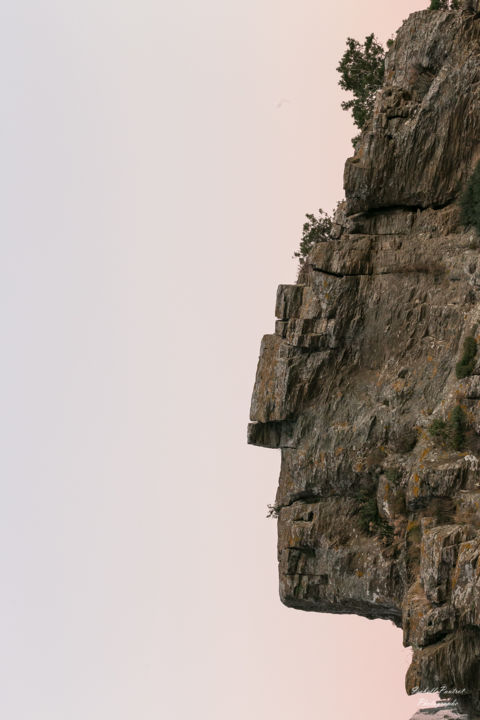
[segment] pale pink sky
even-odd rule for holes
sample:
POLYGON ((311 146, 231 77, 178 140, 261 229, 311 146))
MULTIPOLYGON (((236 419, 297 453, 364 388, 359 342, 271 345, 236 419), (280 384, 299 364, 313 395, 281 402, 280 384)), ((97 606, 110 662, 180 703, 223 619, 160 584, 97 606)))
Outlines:
POLYGON ((409 653, 402 649, 401 632, 386 622, 303 613, 284 608, 278 600, 275 523, 265 518, 267 504, 274 500, 279 466, 278 453, 246 446, 246 426, 261 334, 272 331, 276 285, 295 280, 294 252, 306 212, 332 208, 341 196, 343 164, 351 150, 352 122, 341 110, 336 68, 348 35, 360 38, 373 31, 384 42, 410 12, 425 7, 429 2, 274 0, 114 0, 15 0, 1 10, 2 136, 2 304, 2 456, 0 645, 0 717, 16 720, 279 720, 303 716, 334 720, 407 720, 419 702, 404 695, 403 684, 409 653))

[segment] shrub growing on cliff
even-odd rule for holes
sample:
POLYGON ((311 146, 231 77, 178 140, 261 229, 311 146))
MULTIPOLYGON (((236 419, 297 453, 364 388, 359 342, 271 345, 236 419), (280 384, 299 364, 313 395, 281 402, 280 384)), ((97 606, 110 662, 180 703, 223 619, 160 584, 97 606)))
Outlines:
POLYGON ((446 444, 448 435, 447 430, 447 425, 445 421, 437 418, 438 419, 433 420, 429 428, 429 432, 433 439, 441 445, 446 444))
POLYGON ((343 55, 337 68, 341 76, 339 83, 341 88, 353 93, 353 99, 340 103, 343 109, 352 111, 353 119, 358 128, 362 130, 373 112, 374 102, 376 93, 383 83, 384 71, 385 50, 372 34, 366 37, 363 45, 358 41, 352 38, 347 38, 347 48, 343 55))
POLYGON ((300 268, 304 263, 307 255, 316 243, 330 239, 333 225, 333 217, 329 215, 321 209, 319 209, 317 218, 314 214, 306 214, 307 222, 304 223, 302 237, 300 243, 299 250, 293 256, 299 258, 300 268))
POLYGON ((465 442, 465 437, 467 422, 466 414, 460 405, 456 405, 452 413, 450 421, 452 430, 451 442, 454 449, 459 451, 463 449, 465 442))
POLYGON ((267 518, 271 518, 278 519, 280 510, 280 506, 278 506, 275 504, 269 504, 267 507, 268 511, 267 518))
POLYGON ((464 225, 473 225, 480 234, 480 162, 479 162, 470 178, 464 191, 461 197, 461 220, 464 225))
POLYGON ((475 339, 472 335, 465 337, 463 349, 463 355, 460 361, 456 365, 456 376, 460 379, 467 377, 471 374, 475 365, 475 358, 477 351, 477 344, 475 339))
POLYGON ((452 449, 458 451, 462 450, 465 445, 467 425, 467 418, 464 410, 460 405, 456 405, 449 417, 447 422, 440 419, 435 419, 431 424, 429 428, 430 434, 437 444, 445 448, 452 449))
POLYGON ((361 531, 366 534, 375 535, 388 542, 393 538, 393 530, 389 523, 380 517, 376 495, 377 486, 373 485, 370 489, 363 489, 359 491, 356 498, 358 505, 356 512, 358 513, 361 531))

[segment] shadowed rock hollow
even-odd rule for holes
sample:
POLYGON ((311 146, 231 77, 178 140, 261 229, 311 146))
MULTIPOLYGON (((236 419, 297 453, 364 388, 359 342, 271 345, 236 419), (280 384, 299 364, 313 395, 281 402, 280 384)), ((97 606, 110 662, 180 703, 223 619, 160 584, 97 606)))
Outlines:
POLYGON ((372 123, 364 132, 355 156, 346 161, 344 182, 346 199, 337 213, 333 240, 315 245, 296 285, 280 285, 277 296, 275 334, 263 337, 251 408, 249 443, 281 449, 282 463, 275 508, 278 513, 278 552, 281 601, 298 609, 389 619, 403 629, 405 645, 413 647, 413 660, 406 677, 407 692, 443 689, 480 706, 480 358, 463 380, 457 377, 456 364, 461 360, 465 338, 475 336, 480 325, 480 271, 479 240, 475 231, 461 226, 458 196, 480 158, 480 15, 463 11, 421 11, 405 20, 386 59, 385 84, 378 94, 372 123))

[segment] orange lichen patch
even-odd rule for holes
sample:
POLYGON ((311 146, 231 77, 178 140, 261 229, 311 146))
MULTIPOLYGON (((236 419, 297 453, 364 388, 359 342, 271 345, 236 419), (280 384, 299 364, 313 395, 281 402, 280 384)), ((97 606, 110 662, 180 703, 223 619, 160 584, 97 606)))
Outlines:
POLYGON ((415 473, 413 477, 414 486, 413 491, 413 493, 414 497, 418 497, 420 489, 420 480, 419 475, 415 473))
POLYGON ((354 471, 359 473, 362 472, 363 468, 363 463, 361 462, 357 462, 354 467, 354 471))
POLYGON ((361 578, 365 574, 362 572, 364 571, 358 570, 356 572, 357 577, 361 578))
POLYGON ((429 362, 433 362, 433 357, 429 355, 428 357, 427 355, 427 361, 429 362))
POLYGON ((337 457, 343 452, 344 448, 343 447, 339 447, 335 449, 335 456, 337 457))
POLYGON ((337 430, 342 430, 349 429, 350 427, 349 423, 345 422, 343 423, 333 424, 332 423, 331 428, 337 430))
POLYGON ((406 382, 404 379, 400 379, 393 383, 393 388, 396 393, 399 393, 404 390, 407 386, 406 382))
POLYGON ((438 371, 438 367, 439 366, 435 365, 432 372, 432 377, 435 377, 438 371))

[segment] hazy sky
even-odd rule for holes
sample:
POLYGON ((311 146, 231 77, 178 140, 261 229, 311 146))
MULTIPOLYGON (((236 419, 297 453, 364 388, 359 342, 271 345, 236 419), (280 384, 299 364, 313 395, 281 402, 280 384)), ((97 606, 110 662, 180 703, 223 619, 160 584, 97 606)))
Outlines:
POLYGON ((387 3, 383 1, 189 0, 14 0, 0 8, 2 114, 1 277, 3 491, 0 512, 2 592, 0 598, 0 716, 12 720, 281 720, 304 716, 325 720, 408 720, 419 700, 405 697, 402 683, 410 652, 402 649, 401 632, 388 622, 303 613, 284 608, 278 601, 275 521, 265 519, 267 504, 274 500, 279 466, 279 453, 246 446, 246 425, 261 335, 272 331, 276 285, 295 280, 295 251, 306 211, 331 210, 342 194, 342 172, 355 128, 341 108, 336 68, 348 35, 362 38, 373 30, 384 43, 408 13, 426 6, 428 0, 387 3))

